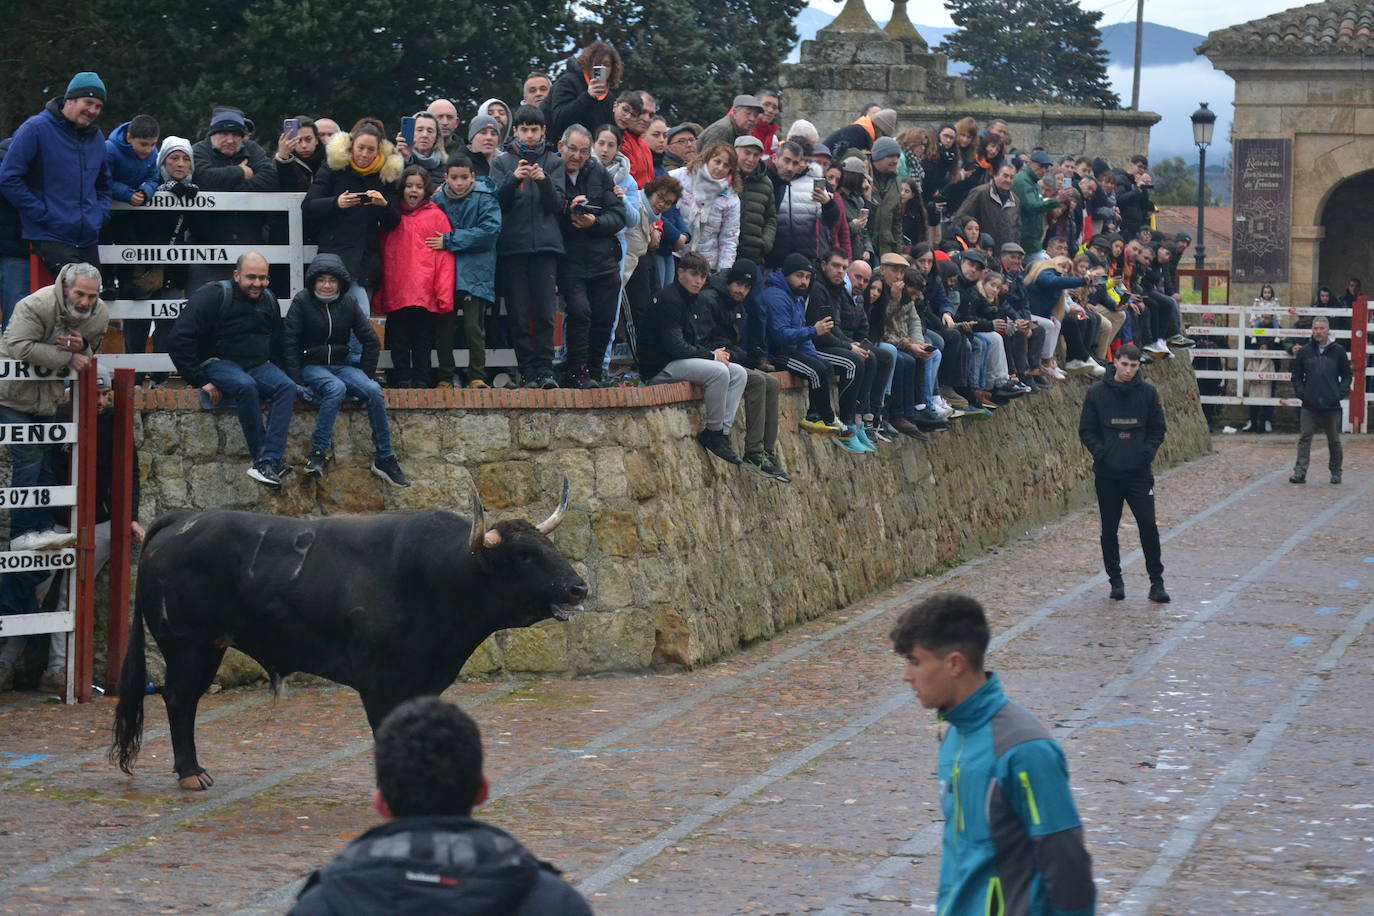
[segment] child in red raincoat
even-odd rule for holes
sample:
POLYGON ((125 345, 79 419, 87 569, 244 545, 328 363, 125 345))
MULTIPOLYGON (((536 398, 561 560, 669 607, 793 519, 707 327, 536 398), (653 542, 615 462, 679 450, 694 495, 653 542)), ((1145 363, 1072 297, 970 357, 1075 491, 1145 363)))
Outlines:
POLYGON ((402 174, 401 217, 398 225, 384 234, 382 242, 383 281, 372 310, 386 316, 386 343, 392 359, 392 387, 405 388, 433 387, 430 377, 431 357, 435 342, 436 315, 454 311, 455 261, 452 252, 431 249, 424 239, 450 230, 449 219, 430 199, 434 187, 428 171, 421 166, 409 166, 402 174))

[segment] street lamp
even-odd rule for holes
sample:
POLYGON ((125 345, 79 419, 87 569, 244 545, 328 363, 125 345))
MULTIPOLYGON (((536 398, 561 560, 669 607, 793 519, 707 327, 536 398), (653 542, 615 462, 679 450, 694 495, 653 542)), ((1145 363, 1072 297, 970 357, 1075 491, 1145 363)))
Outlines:
MULTIPOLYGON (((1208 103, 1202 102, 1199 109, 1191 115, 1194 142, 1199 148, 1197 222, 1197 233, 1195 245, 1195 266, 1199 271, 1204 269, 1205 258, 1204 213, 1206 198, 1205 165, 1206 151, 1212 140, 1216 114, 1208 108, 1208 103)), ((1200 288, 1202 278, 1200 274, 1195 283, 1195 288, 1200 288)))

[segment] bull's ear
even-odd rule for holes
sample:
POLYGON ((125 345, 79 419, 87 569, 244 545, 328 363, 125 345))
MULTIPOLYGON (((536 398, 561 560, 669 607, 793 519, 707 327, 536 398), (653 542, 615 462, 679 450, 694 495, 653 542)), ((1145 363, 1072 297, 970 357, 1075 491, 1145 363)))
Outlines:
POLYGON ((548 519, 538 525, 537 530, 546 535, 550 534, 558 525, 566 513, 569 503, 569 494, 570 490, 568 478, 563 477, 561 500, 559 505, 548 519))
POLYGON ((470 546, 472 550, 481 550, 488 546, 487 541, 487 534, 495 535, 496 543, 499 543, 499 536, 494 532, 487 532, 484 516, 484 510, 477 484, 474 480, 471 485, 472 513, 472 523, 470 537, 470 546))

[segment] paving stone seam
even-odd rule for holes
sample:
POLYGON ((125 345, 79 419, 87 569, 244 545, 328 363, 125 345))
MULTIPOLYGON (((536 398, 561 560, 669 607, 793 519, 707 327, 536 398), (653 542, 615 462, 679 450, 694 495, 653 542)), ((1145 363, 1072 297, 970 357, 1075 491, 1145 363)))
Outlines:
MULTIPOLYGON (((1051 729, 1052 734, 1060 741, 1072 738, 1109 703, 1120 697, 1125 689, 1145 676, 1157 663, 1198 629, 1231 604, 1244 589, 1256 583, 1296 547, 1308 539, 1350 503, 1357 500, 1374 488, 1374 478, 1359 489, 1329 507, 1288 538, 1196 614, 1171 629, 1168 636, 1148 651, 1137 656, 1132 668, 1105 685, 1092 697, 1082 703, 1051 729)), ((925 827, 862 878, 855 881, 846 892, 828 901, 821 911, 822 916, 834 916, 844 912, 843 907, 855 897, 876 893, 914 858, 935 852, 941 842, 942 830, 938 823, 925 827)), ((993 639, 990 650, 1000 649, 999 638, 993 639)), ((1178 528, 1160 540, 1167 542, 1178 528)), ((1287 472, 1280 471, 1268 476, 1273 477, 1287 472)), ((1269 479, 1250 484, 1255 486, 1269 479)), ((1001 639, 1004 646, 1009 639, 1001 639)))
MULTIPOLYGON (((875 719, 872 712, 862 719, 867 723, 856 732, 853 725, 844 726, 788 758, 787 769, 775 764, 764 777, 756 777, 743 785, 750 790, 742 795, 739 788, 707 805, 708 817, 701 813, 687 816, 652 839, 627 850, 609 864, 583 878, 576 886, 585 894, 593 893, 624 876, 692 831, 682 832, 683 824, 694 823, 693 830, 735 806, 768 785, 784 777, 837 744, 860 732, 911 701, 913 694, 906 690, 882 701, 878 708, 884 712, 875 719), (836 735, 846 735, 842 739, 832 740, 836 735)), ((1097 573, 1047 603, 1034 613, 991 640, 990 651, 996 651, 1024 633, 1038 626, 1055 613, 1094 587, 1098 587, 1107 580, 1103 573, 1097 573)), ((1286 466, 1257 480, 1215 503, 1171 529, 1160 539, 1165 543, 1287 472, 1286 466)), ((1122 559, 1123 568, 1138 561, 1142 553, 1138 549, 1122 559)), ((903 597, 885 604, 894 605, 910 598, 903 597)))
POLYGON ((1304 705, 1322 691, 1326 677, 1341 660, 1347 650, 1364 632, 1374 618, 1374 602, 1369 602, 1347 626, 1340 636, 1317 661, 1301 683, 1291 692, 1250 742, 1220 773, 1209 790, 1202 796, 1166 841, 1155 861, 1131 886, 1124 897, 1111 912, 1113 916, 1127 916, 1148 912, 1166 889, 1175 871, 1186 859, 1204 832, 1258 773, 1288 729, 1296 720, 1304 705))

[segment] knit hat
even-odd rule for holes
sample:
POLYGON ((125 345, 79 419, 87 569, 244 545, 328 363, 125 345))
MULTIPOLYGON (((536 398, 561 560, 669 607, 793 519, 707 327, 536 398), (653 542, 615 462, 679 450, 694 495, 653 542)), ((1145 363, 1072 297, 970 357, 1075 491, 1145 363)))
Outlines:
MULTIPOLYGON (((173 135, 164 137, 158 149, 157 165, 162 168, 168 156, 175 152, 182 152, 193 162, 194 158, 191 143, 187 139, 173 135)), ((163 177, 167 178, 164 172, 163 177)))
POLYGON ((100 77, 94 71, 83 71, 75 74, 68 84, 64 97, 69 100, 90 97, 106 100, 106 86, 100 77))
POLYGON ((753 286, 757 266, 751 260, 745 259, 737 259, 733 265, 726 271, 726 283, 746 282, 753 286))
POLYGON ((104 365, 97 364, 96 369, 96 381, 98 389, 108 389, 112 388, 112 374, 110 369, 104 365))
POLYGON ((891 136, 896 133, 897 119, 897 115, 896 111, 890 108, 885 108, 872 115, 870 120, 877 131, 886 136, 891 136))
POLYGON ((812 144, 818 143, 820 138, 817 129, 812 122, 802 119, 798 119, 791 125, 786 134, 786 139, 795 136, 800 136, 804 137, 812 144))
POLYGON ((814 268, 811 260, 799 252, 792 252, 785 257, 782 268, 782 272, 784 276, 789 276, 794 273, 804 271, 808 273, 814 273, 814 268))
POLYGON ((901 149, 896 140, 889 136, 881 136, 874 142, 871 155, 871 160, 876 161, 901 155, 901 149))
POLYGON ((467 135, 468 141, 471 142, 481 130, 488 128, 495 129, 499 137, 502 129, 499 121, 489 115, 483 114, 479 114, 474 117, 469 124, 467 135))
POLYGON ((212 110, 210 120, 209 135, 220 133, 236 133, 242 136, 247 136, 250 131, 250 124, 240 109, 229 107, 217 107, 212 110))
POLYGON ((857 156, 852 156, 843 160, 842 167, 842 172, 867 175, 867 168, 865 162, 857 156))
POLYGON ((978 247, 981 249, 994 249, 996 244, 995 240, 990 233, 981 233, 978 242, 978 247))

